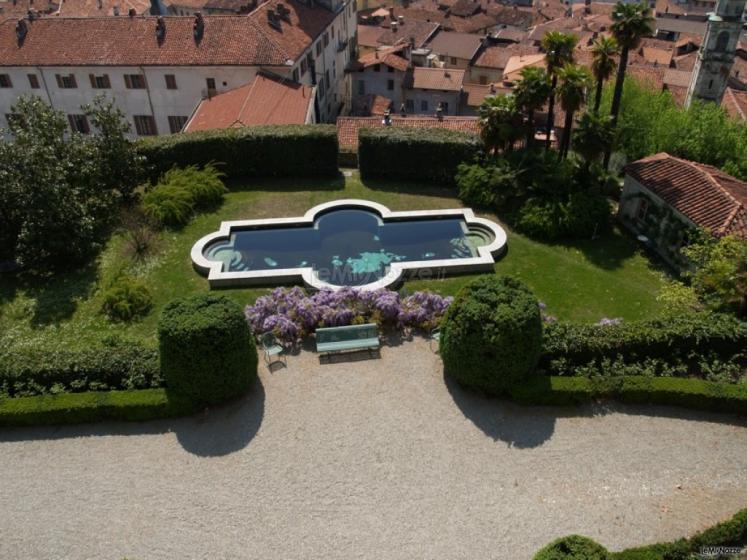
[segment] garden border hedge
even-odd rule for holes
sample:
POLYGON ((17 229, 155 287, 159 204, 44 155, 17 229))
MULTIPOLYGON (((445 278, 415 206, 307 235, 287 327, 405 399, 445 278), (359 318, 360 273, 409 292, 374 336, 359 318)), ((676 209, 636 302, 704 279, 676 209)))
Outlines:
POLYGON ((482 143, 478 136, 468 133, 436 128, 424 129, 397 127, 385 127, 373 129, 362 129, 359 133, 358 162, 361 175, 364 179, 375 178, 398 180, 412 180, 420 182, 433 182, 454 185, 457 168, 460 163, 472 161, 482 150, 482 143))
POLYGON ((267 177, 335 177, 339 174, 338 165, 338 147, 337 131, 335 125, 276 125, 246 127, 178 134, 148 138, 138 141, 136 149, 138 153, 146 158, 148 178, 155 180, 174 166, 183 167, 190 165, 202 166, 215 161, 228 178, 267 177))
POLYGON ((536 376, 524 383, 513 386, 508 391, 510 398, 518 403, 526 405, 547 405, 562 406, 584 404, 596 398, 608 398, 626 403, 669 405, 701 410, 747 415, 747 385, 710 382, 705 380, 670 377, 653 377, 635 376, 604 378, 592 378, 557 376, 536 376))
POLYGON ((189 400, 169 393, 164 389, 144 389, 143 390, 70 393, 66 393, 28 397, 8 398, 0 400, 0 427, 19 426, 75 424, 107 420, 140 421, 189 415, 197 411, 198 407, 189 400))

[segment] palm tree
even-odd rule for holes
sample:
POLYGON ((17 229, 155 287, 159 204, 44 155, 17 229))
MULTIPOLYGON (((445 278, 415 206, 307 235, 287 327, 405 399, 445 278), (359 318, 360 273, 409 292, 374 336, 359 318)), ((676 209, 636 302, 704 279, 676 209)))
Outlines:
POLYGON ((551 77, 551 85, 548 102, 547 135, 545 144, 545 148, 549 149, 551 140, 550 136, 554 123, 554 113, 555 91, 558 79, 557 74, 558 70, 568 63, 572 63, 574 59, 574 50, 578 41, 578 37, 576 35, 553 31, 550 31, 543 36, 541 46, 545 53, 545 62, 547 70, 547 74, 551 77))
POLYGON ((561 81, 557 91, 560 101, 561 106, 565 112, 565 119, 563 136, 559 150, 561 159, 566 157, 570 146, 570 140, 572 131, 573 119, 574 113, 580 109, 586 102, 587 91, 591 83, 592 78, 589 72, 586 68, 572 64, 567 64, 556 73, 561 81))
POLYGON ((596 80, 596 92, 594 106, 594 113, 598 113, 601 100, 603 86, 604 82, 610 78, 617 65, 614 57, 619 54, 619 48, 616 40, 612 37, 607 37, 603 36, 594 41, 591 51, 593 56, 591 68, 593 74, 596 80))
POLYGON ((526 147, 529 148, 534 137, 534 113, 544 105, 550 93, 550 82, 547 74, 543 69, 535 67, 527 67, 521 70, 521 80, 514 89, 514 95, 518 106, 523 113, 527 116, 526 147))
POLYGON ((486 97, 479 109, 479 128, 481 137, 489 153, 494 153, 499 149, 503 151, 511 151, 515 141, 521 137, 522 131, 522 117, 516 102, 515 97, 511 94, 486 97))
POLYGON ((587 111, 580 116, 577 120, 577 126, 573 138, 574 151, 578 153, 584 160, 586 171, 595 162, 600 158, 611 145, 614 138, 614 134, 611 124, 611 118, 606 115, 601 116, 597 113, 591 113, 587 111))
MULTIPOLYGON (((613 21, 611 31, 621 49, 611 109, 612 126, 616 127, 620 106, 626 69, 630 50, 638 47, 643 36, 652 34, 652 28, 653 20, 650 9, 646 3, 634 4, 628 4, 618 1, 611 15, 613 21)), ((611 152, 609 148, 605 154, 604 163, 605 168, 608 166, 611 152)))

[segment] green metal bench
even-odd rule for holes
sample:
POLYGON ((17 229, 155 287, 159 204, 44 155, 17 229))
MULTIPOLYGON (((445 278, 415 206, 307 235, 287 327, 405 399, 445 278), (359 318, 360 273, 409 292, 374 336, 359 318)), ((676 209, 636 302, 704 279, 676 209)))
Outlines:
POLYGON ((378 334, 378 326, 375 324, 363 324, 359 325, 355 325, 336 327, 322 328, 316 329, 316 348, 318 353, 328 353, 358 350, 367 350, 371 351, 380 347, 380 342, 378 334))

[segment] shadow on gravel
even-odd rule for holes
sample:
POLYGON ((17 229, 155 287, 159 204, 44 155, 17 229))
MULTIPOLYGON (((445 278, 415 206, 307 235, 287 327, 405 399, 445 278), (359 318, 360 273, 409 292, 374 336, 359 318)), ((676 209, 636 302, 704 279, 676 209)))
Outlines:
POLYGON ((173 432, 185 451, 201 457, 214 457, 227 455, 245 448, 251 441, 259 430, 264 415, 265 393, 261 381, 257 379, 251 392, 237 400, 198 413, 189 417, 138 422, 109 422, 64 426, 51 426, 8 428, 0 429, 0 443, 7 442, 38 440, 53 440, 70 438, 103 436, 154 435, 173 432))

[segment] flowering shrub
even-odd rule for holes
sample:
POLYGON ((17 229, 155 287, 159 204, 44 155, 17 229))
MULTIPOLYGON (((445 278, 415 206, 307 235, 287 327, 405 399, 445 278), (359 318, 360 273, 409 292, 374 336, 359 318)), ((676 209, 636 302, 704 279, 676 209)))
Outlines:
POLYGON ((256 334, 271 332, 284 344, 294 344, 310 334, 318 327, 330 327, 373 322, 380 326, 401 329, 411 328, 430 329, 437 325, 453 298, 425 291, 402 297, 398 292, 389 290, 363 291, 347 287, 337 291, 325 289, 309 294, 301 288, 277 288, 268 295, 259 297, 254 304, 245 307, 245 317, 256 334))

